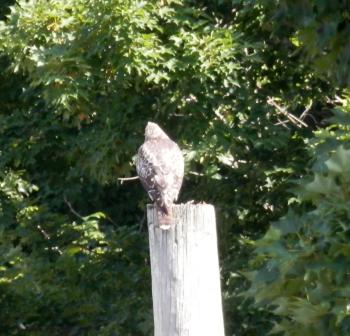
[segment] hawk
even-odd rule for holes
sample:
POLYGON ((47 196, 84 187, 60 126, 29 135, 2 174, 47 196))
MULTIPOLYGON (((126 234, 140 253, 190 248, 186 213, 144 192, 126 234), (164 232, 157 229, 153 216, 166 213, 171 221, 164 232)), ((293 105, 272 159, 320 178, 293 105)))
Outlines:
POLYGON ((172 204, 177 200, 182 183, 184 172, 184 161, 182 153, 177 144, 171 140, 168 136, 156 123, 148 122, 145 131, 145 142, 139 147, 136 163, 136 169, 141 182, 148 194, 150 198, 156 205, 159 218, 160 227, 163 229, 169 229, 172 221, 172 204))

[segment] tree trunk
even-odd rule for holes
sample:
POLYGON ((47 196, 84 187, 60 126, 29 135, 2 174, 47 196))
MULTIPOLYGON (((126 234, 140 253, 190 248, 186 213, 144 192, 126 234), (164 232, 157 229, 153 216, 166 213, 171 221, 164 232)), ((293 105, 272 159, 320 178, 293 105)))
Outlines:
POLYGON ((169 230, 159 229, 157 211, 153 205, 147 205, 147 213, 149 233, 151 264, 153 305, 155 332, 153 336, 224 336, 224 331, 217 246, 216 224, 214 206, 207 204, 184 204, 173 206, 173 223, 169 230))

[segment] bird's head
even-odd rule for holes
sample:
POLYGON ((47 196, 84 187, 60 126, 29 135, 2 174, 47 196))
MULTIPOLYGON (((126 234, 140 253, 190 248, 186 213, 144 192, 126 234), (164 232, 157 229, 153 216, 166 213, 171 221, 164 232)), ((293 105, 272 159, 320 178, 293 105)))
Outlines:
POLYGON ((148 122, 146 127, 145 130, 145 139, 146 141, 154 139, 169 139, 169 138, 165 132, 155 123, 151 122, 148 122))

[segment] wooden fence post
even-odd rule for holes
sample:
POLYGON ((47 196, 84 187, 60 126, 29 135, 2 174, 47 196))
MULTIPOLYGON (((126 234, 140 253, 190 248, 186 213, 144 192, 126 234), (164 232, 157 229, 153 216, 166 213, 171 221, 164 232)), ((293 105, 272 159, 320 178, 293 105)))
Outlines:
POLYGON ((158 218, 154 205, 147 206, 151 263, 153 307, 155 331, 153 336, 224 336, 224 330, 217 245, 216 224, 214 206, 207 204, 182 204, 173 206, 174 225, 168 230, 163 230, 158 227, 158 218))

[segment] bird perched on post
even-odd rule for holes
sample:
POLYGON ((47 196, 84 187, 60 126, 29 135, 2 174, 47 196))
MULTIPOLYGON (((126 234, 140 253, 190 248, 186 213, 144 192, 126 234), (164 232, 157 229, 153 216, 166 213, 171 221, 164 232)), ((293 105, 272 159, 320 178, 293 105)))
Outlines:
POLYGON ((137 172, 143 186, 151 199, 156 205, 159 218, 160 227, 163 229, 169 229, 172 223, 172 205, 177 199, 182 183, 184 172, 184 161, 182 153, 177 144, 171 140, 168 136, 156 123, 148 122, 145 131, 145 142, 139 147, 136 163, 137 172))

